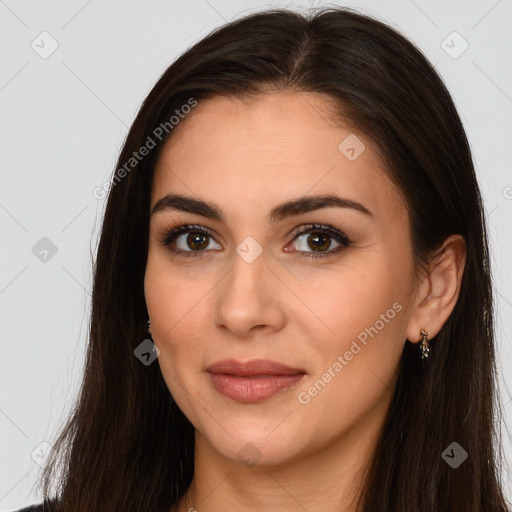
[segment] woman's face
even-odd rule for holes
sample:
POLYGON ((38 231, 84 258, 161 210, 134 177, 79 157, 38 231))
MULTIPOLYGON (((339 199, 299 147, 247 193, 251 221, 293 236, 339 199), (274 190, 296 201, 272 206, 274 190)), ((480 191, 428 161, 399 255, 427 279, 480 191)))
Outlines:
POLYGON ((366 137, 358 132, 334 126, 325 116, 326 98, 318 94, 278 93, 259 96, 248 103, 220 97, 200 102, 182 124, 178 125, 160 157, 154 176, 151 205, 150 236, 145 281, 145 293, 153 339, 160 352, 158 361, 170 392, 209 449, 226 458, 250 464, 285 464, 344 442, 356 443, 381 425, 391 397, 415 296, 415 284, 408 212, 366 137), (197 226, 167 238, 168 246, 161 243, 170 229, 189 224, 197 226), (161 201, 166 195, 179 195, 182 200, 161 201), (338 203, 323 201, 325 196, 338 197, 338 203))

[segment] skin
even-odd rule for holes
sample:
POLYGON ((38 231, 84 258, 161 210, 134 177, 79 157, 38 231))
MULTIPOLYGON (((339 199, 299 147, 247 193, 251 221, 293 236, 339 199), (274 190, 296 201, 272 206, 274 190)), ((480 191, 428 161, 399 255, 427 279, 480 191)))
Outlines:
MULTIPOLYGON (((327 116, 328 98, 319 94, 279 92, 243 101, 219 97, 201 102, 175 130, 159 158, 152 187, 151 207, 168 192, 216 203, 227 218, 225 223, 193 213, 168 210, 151 215, 149 248, 145 278, 145 297, 151 324, 150 332, 160 352, 158 362, 170 392, 196 430, 194 481, 177 508, 202 512, 224 510, 255 511, 355 511, 354 501, 373 452, 396 382, 398 362, 406 340, 419 343, 423 327, 431 338, 437 334, 452 311, 459 293, 465 253, 463 238, 454 235, 446 240, 441 254, 422 277, 415 274, 407 209, 367 137, 348 126, 334 125, 327 116), (239 404, 214 390, 205 368, 224 358, 248 359, 265 357, 308 372, 299 385, 256 404, 239 404), (300 197, 333 193, 363 204, 374 216, 349 208, 329 207, 287 218, 272 225, 266 218, 276 204, 300 197), (184 224, 200 224, 214 233, 202 255, 195 257, 178 256, 157 241, 168 228, 184 224), (312 232, 293 237, 293 229, 311 223, 329 224, 345 233, 354 243, 336 254, 314 260, 299 257, 301 252, 316 253, 310 243, 312 232), (298 399, 346 353, 362 331, 371 326, 397 302, 402 307, 357 353, 306 405, 298 399), (355 134, 367 148, 352 162, 337 147, 349 134, 355 134), (254 238, 264 251, 250 264, 235 251, 248 235, 254 238), (246 465, 237 453, 249 442, 255 446, 256 465, 246 465)), ((174 246, 193 252, 186 233, 174 240, 174 246)), ((324 253, 339 247, 335 239, 328 237, 324 253)))

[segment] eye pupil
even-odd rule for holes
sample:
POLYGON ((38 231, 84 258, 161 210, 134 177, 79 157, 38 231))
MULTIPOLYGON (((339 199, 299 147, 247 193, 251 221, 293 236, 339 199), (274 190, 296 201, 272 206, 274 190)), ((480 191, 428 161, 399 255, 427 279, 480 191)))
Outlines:
POLYGON ((330 245, 329 240, 329 236, 325 234, 317 233, 310 235, 310 237, 308 237, 308 244, 313 250, 318 251, 318 249, 328 249, 329 245, 330 245), (313 244, 313 245, 310 244, 311 240, 313 244))
POLYGON ((203 249, 207 247, 209 242, 208 241, 208 235, 198 232, 192 232, 188 235, 187 240, 187 244, 189 244, 189 247, 197 249, 203 249), (197 246, 194 247, 195 243, 199 245, 199 247, 197 246))

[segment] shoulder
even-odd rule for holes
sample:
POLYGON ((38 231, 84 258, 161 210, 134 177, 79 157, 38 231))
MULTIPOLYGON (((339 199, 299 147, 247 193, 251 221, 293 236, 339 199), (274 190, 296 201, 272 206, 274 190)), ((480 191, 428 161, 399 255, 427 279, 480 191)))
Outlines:
POLYGON ((60 512, 60 506, 57 500, 49 500, 47 499, 40 503, 33 504, 17 510, 12 512, 60 512))
POLYGON ((13 512, 43 512, 43 505, 42 503, 40 504, 32 505, 18 510, 13 512))

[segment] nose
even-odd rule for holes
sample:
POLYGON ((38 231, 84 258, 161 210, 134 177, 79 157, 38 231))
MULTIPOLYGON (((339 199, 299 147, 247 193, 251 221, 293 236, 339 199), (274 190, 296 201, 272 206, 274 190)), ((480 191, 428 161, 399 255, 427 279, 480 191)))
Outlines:
POLYGON ((251 336, 252 332, 258 331, 260 335, 267 331, 269 333, 279 331, 285 323, 285 312, 282 304, 285 299, 286 288, 276 276, 276 271, 270 268, 264 250, 254 261, 250 262, 235 252, 232 259, 232 267, 216 289, 216 294, 214 310, 214 320, 216 327, 227 331, 237 338, 246 339, 251 336))

